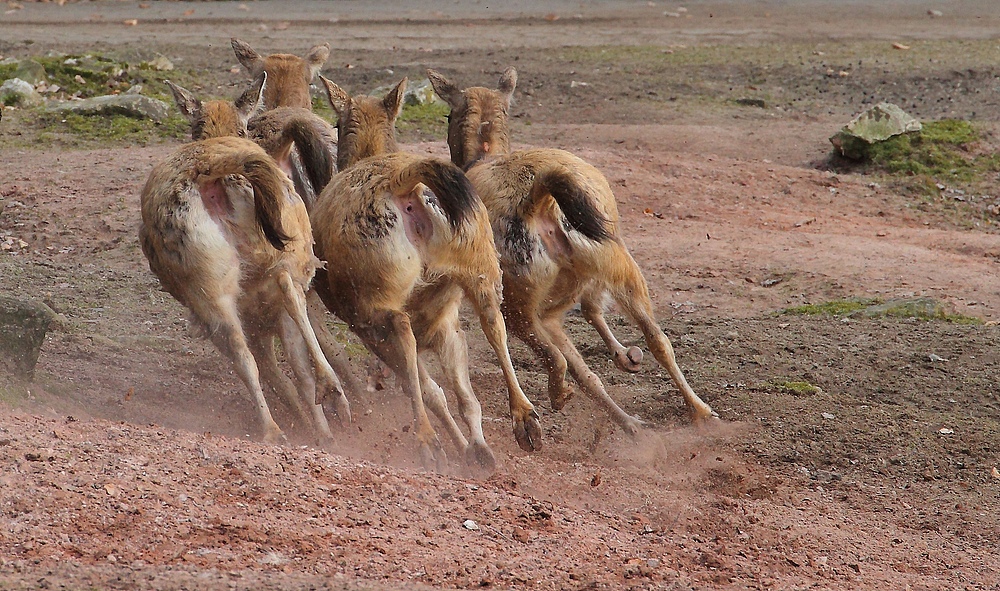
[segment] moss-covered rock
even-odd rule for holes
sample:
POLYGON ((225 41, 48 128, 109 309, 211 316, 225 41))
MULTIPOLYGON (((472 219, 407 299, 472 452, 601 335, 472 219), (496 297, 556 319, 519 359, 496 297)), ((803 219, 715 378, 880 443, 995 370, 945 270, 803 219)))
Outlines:
POLYGON ((119 114, 137 118, 146 118, 155 121, 163 121, 170 117, 171 111, 170 107, 162 101, 137 94, 122 94, 101 96, 82 100, 65 102, 51 106, 48 110, 60 112, 64 111, 85 115, 112 115, 119 114))
POLYGON ((0 103, 9 106, 32 107, 43 103, 44 100, 31 84, 19 78, 13 78, 5 81, 0 86, 0 103))
POLYGON ((33 378, 35 368, 46 333, 50 324, 55 317, 55 313, 47 306, 38 302, 0 295, 0 372, 16 378, 29 380, 33 378))
POLYGON ((829 139, 841 155, 852 160, 863 160, 867 158, 869 146, 896 136, 920 131, 922 126, 920 122, 892 103, 880 103, 857 116, 839 132, 829 139))
POLYGON ((36 86, 41 83, 47 82, 48 79, 45 67, 37 61, 30 59, 26 59, 18 62, 17 67, 13 75, 14 78, 18 78, 27 82, 33 86, 36 86))

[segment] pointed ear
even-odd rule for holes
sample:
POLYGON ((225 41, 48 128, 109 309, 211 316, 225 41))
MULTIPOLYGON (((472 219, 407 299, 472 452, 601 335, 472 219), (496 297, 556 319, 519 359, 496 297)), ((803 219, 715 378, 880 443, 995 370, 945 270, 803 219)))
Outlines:
POLYGON ((323 44, 315 46, 310 49, 304 58, 310 70, 310 79, 316 76, 328 59, 330 54, 330 46, 327 42, 323 44))
POLYGON ((432 69, 428 69, 427 74, 429 79, 436 94, 449 105, 452 107, 456 107, 460 105, 462 100, 462 92, 442 75, 432 69))
POLYGON ((173 95, 175 102, 182 113, 187 119, 193 121, 200 117, 202 108, 202 102, 196 98, 187 90, 167 80, 165 80, 173 95))
POLYGON ((500 77, 498 85, 498 90, 505 98, 508 103, 509 103, 517 83, 517 70, 513 67, 508 67, 500 77))
POLYGON ((243 94, 236 100, 234 104, 241 117, 245 120, 249 120, 263 108, 264 104, 263 95, 267 76, 266 72, 262 72, 251 84, 243 94))
POLYGON ((343 115, 349 105, 351 100, 350 96, 340 87, 328 79, 320 75, 319 77, 326 89, 328 100, 331 106, 338 116, 338 118, 343 115))
POLYGON ((231 43, 238 61, 255 77, 263 68, 263 58, 251 47, 246 43, 236 38, 232 38, 231 43))
POLYGON ((395 120, 399 115, 402 109, 404 96, 408 81, 405 77, 383 98, 383 105, 392 120, 395 120))

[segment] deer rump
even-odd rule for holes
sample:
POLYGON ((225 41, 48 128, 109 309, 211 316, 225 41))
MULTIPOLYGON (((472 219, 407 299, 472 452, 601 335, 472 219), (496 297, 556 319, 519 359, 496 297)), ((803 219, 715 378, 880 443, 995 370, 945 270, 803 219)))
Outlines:
MULTIPOLYGON (((314 218, 316 228, 341 228, 339 241, 348 247, 345 251, 364 259, 378 259, 412 269, 417 262, 429 271, 447 271, 447 253, 466 220, 473 216, 478 202, 470 184, 461 171, 446 161, 396 153, 366 160, 337 175, 326 190, 333 198, 323 200, 314 218)), ((332 257, 331 268, 336 267, 337 253, 321 253, 321 257, 332 257)))
POLYGON ((154 168, 143 192, 144 223, 141 234, 142 246, 153 270, 161 279, 168 291, 186 305, 191 305, 199 292, 214 291, 241 278, 257 276, 278 263, 289 242, 303 237, 288 237, 285 227, 296 227, 296 220, 284 218, 296 207, 294 194, 274 171, 269 158, 258 149, 243 151, 244 146, 228 138, 224 141, 190 144, 154 168))

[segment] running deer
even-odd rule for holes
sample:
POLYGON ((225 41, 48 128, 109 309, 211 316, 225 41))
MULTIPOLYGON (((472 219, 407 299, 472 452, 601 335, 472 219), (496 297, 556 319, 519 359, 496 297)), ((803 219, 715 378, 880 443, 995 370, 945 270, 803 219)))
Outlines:
POLYGON ((330 264, 318 273, 314 285, 324 301, 398 377, 403 390, 411 401, 420 453, 425 466, 442 468, 447 459, 440 441, 427 416, 427 407, 441 420, 469 466, 493 471, 496 461, 483 435, 481 406, 472 389, 468 371, 468 347, 458 318, 463 296, 469 298, 506 379, 514 435, 520 447, 530 451, 540 448, 541 427, 535 410, 518 383, 509 354, 505 325, 500 310, 501 272, 485 208, 461 170, 448 161, 398 151, 393 127, 401 108, 405 79, 384 97, 350 96, 335 84, 321 77, 338 118, 338 173, 317 200, 311 214, 318 256, 330 264), (432 380, 417 352, 432 350, 439 356, 448 384, 457 394, 460 413, 469 431, 468 440, 449 411, 443 389, 432 380))
MULTIPOLYGON (((248 136, 274 158, 280 167, 293 181, 308 210, 311 210, 317 195, 329 182, 336 170, 335 161, 336 131, 324 120, 307 110, 291 107, 280 107, 255 115, 248 123, 248 136)), ((357 378, 344 347, 335 338, 323 320, 326 311, 315 290, 310 289, 306 295, 310 321, 324 353, 349 392, 355 395, 363 392, 365 388, 357 378)))
POLYGON ((181 109, 192 121, 194 139, 153 168, 141 193, 140 246, 160 284, 191 312, 193 322, 207 334, 222 353, 230 359, 257 406, 264 440, 272 442, 283 439, 282 430, 274 421, 264 395, 261 378, 324 438, 333 437, 321 403, 330 402, 343 422, 350 422, 350 409, 338 377, 324 357, 306 315, 305 292, 320 262, 312 252, 313 239, 306 209, 286 176, 260 147, 245 138, 247 120, 258 108, 267 76, 262 74, 235 104, 222 101, 200 102, 179 86, 169 84, 181 109), (279 337, 299 385, 298 391, 278 366, 273 346, 274 336, 279 337))
POLYGON ((637 371, 642 355, 637 347, 626 349, 612 333, 603 316, 604 302, 609 295, 640 328, 655 359, 666 369, 685 400, 694 421, 698 422, 718 416, 691 388, 677 364, 671 343, 655 320, 646 281, 622 239, 615 198, 605 176, 593 166, 566 151, 555 149, 510 150, 508 113, 517 78, 516 69, 508 68, 501 76, 497 90, 476 86, 461 90, 436 71, 427 71, 436 93, 450 105, 448 141, 453 163, 464 169, 488 209, 503 269, 503 313, 512 331, 542 359, 549 375, 549 395, 552 408, 560 410, 574 394, 566 379, 567 370, 588 395, 600 402, 627 433, 636 434, 642 422, 624 412, 609 395, 599 377, 591 371, 563 328, 565 313, 579 301, 585 318, 599 331, 620 370, 637 371))
POLYGON ((296 190, 309 207, 325 184, 320 184, 319 177, 325 174, 328 178, 332 172, 327 170, 335 152, 337 140, 332 127, 325 121, 312 113, 310 83, 328 59, 330 51, 329 43, 311 47, 304 57, 281 53, 262 56, 244 41, 233 38, 231 43, 238 61, 255 77, 266 72, 269 80, 264 94, 264 104, 267 112, 257 115, 249 124, 249 130, 254 140, 265 148, 294 181, 296 190), (313 142, 307 146, 314 151, 312 155, 306 153, 302 142, 313 142), (327 162, 318 162, 313 158, 320 155, 327 162), (281 153, 275 153, 279 146, 288 147, 281 153), (313 139, 302 136, 307 131, 313 139), (272 146, 263 145, 270 140, 272 146))
MULTIPOLYGON (((262 112, 263 102, 258 100, 263 89, 264 72, 254 80, 249 89, 233 104, 226 101, 200 101, 187 90, 166 80, 180 111, 191 121, 191 138, 195 140, 221 136, 245 136, 257 143, 293 181, 296 191, 305 203, 307 211, 316 197, 312 187, 324 188, 335 171, 336 130, 311 111, 294 107, 282 107, 262 112)), ((327 359, 352 393, 362 392, 364 388, 356 377, 345 350, 322 321, 324 309, 315 292, 311 290, 305 294, 313 329, 327 359)))

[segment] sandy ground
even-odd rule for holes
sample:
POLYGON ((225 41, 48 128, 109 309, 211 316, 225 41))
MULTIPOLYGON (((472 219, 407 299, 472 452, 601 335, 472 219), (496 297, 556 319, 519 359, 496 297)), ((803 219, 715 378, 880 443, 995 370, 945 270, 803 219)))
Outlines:
MULTIPOLYGON (((635 441, 622 435, 596 405, 580 396, 559 414, 548 409, 543 370, 522 344, 511 344, 519 378, 541 411, 546 446, 532 455, 521 452, 511 437, 501 374, 475 323, 469 323, 473 385, 484 405, 487 439, 500 459, 490 478, 470 477, 456 460, 444 475, 422 471, 413 449, 408 406, 395 388, 353 394, 356 423, 323 446, 297 431, 287 408, 274 411, 292 439, 283 447, 260 444, 244 389, 212 345, 191 335, 183 309, 158 287, 137 246, 138 194, 147 172, 176 146, 10 149, 0 160, 0 237, 15 237, 29 246, 0 254, 0 286, 7 292, 43 300, 63 316, 46 341, 29 394, 0 405, 0 585, 4 588, 238 589, 513 588, 538 589, 999 589, 1000 405, 998 327, 890 318, 834 318, 779 314, 790 306, 848 297, 934 297, 959 313, 994 321, 1000 309, 1000 239, 991 220, 948 203, 920 201, 880 179, 827 170, 828 137, 857 111, 865 91, 877 83, 879 98, 909 101, 920 117, 967 117, 992 130, 1000 117, 1000 49, 989 43, 1000 23, 993 3, 981 1, 870 3, 567 2, 492 3, 250 2, 123 2, 11 3, 0 19, 0 56, 99 51, 140 59, 161 53, 182 67, 212 71, 220 95, 244 82, 228 46, 230 36, 242 36, 263 51, 295 51, 326 40, 334 47, 323 75, 356 90, 436 67, 461 84, 493 85, 501 69, 514 62, 521 73, 514 113, 519 144, 569 148, 603 170, 617 194, 627 242, 647 277, 657 310, 689 381, 724 419, 715 429, 692 428, 669 378, 648 358, 640 374, 617 373, 593 330, 575 314, 568 325, 582 352, 626 410, 653 425, 635 441), (739 96, 764 75, 745 64, 681 85, 652 65, 639 72, 556 58, 578 47, 765 50, 771 43, 829 61, 815 77, 788 67, 767 80, 777 106, 766 109, 724 108, 686 99, 693 91, 739 96), (878 47, 901 40, 934 54, 905 70, 837 62, 838 47, 878 47), (773 386, 785 380, 809 381, 821 390, 799 395, 773 386), (834 85, 822 71, 851 68, 852 76, 834 85), (963 42, 987 52, 962 54, 963 42)), ((629 342, 642 346, 640 333, 612 312, 613 327, 629 342)), ((445 155, 443 140, 405 145, 406 150, 445 155)), ((995 179, 982 202, 999 197, 995 179)))

